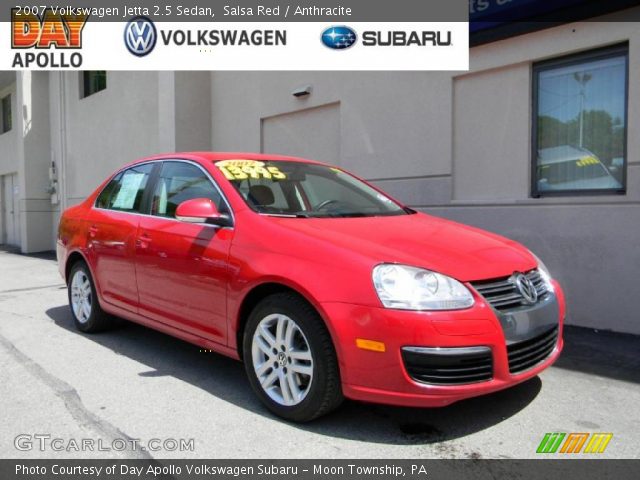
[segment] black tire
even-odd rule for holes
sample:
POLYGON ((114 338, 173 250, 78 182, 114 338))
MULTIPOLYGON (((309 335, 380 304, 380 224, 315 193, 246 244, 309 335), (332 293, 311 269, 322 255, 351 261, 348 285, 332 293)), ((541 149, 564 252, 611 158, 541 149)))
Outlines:
POLYGON ((301 297, 293 293, 278 293, 265 298, 253 309, 248 318, 243 337, 243 358, 247 375, 254 392, 271 412, 285 419, 297 422, 308 422, 328 413, 338 407, 343 400, 337 357, 331 338, 324 323, 316 310, 301 297), (305 397, 300 403, 291 406, 283 405, 273 400, 262 387, 255 372, 252 351, 253 337, 260 322, 268 316, 273 314, 285 315, 294 321, 306 338, 313 362, 313 379, 310 383, 305 397))
POLYGON ((110 315, 103 311, 99 303, 94 282, 90 270, 84 261, 78 261, 72 267, 69 275, 67 288, 69 304, 75 327, 79 330, 86 333, 93 333, 103 331, 112 327, 114 323, 110 315), (77 274, 82 274, 88 280, 90 287, 90 313, 87 318, 78 318, 74 310, 73 301, 73 282, 77 274))

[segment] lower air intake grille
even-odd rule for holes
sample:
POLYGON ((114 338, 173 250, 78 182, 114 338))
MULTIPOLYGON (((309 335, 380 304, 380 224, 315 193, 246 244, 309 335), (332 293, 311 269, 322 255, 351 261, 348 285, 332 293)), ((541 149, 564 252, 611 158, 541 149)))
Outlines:
POLYGON ((542 362, 550 356, 556 345, 558 337, 558 327, 556 326, 540 335, 528 340, 508 345, 507 349, 510 373, 515 374, 520 373, 533 367, 542 362))
POLYGON ((406 370, 412 378, 418 382, 439 385, 456 385, 480 382, 491 380, 493 375, 493 363, 491 349, 486 347, 436 348, 416 347, 403 347, 402 355, 406 370))

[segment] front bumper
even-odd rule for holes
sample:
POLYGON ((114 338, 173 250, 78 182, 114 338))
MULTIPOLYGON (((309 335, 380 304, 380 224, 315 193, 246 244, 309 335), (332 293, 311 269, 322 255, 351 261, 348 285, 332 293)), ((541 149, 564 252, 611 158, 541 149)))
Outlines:
POLYGON ((539 374, 557 359, 563 347, 562 332, 566 309, 563 292, 555 281, 555 297, 545 305, 546 314, 541 316, 534 305, 532 315, 514 315, 507 320, 488 305, 485 300, 474 292, 476 303, 471 309, 446 312, 423 312, 403 311, 339 303, 323 303, 322 307, 334 339, 340 365, 343 393, 348 398, 369 402, 408 406, 444 406, 460 400, 493 392, 515 385, 539 374), (493 372, 489 380, 466 384, 447 385, 431 384, 416 381, 409 375, 402 357, 402 347, 487 347, 491 350, 493 372), (545 359, 523 371, 511 373, 509 367, 508 345, 540 335, 541 329, 557 325, 557 342, 545 359), (366 350, 356 347, 356 338, 384 342, 384 352, 366 350))

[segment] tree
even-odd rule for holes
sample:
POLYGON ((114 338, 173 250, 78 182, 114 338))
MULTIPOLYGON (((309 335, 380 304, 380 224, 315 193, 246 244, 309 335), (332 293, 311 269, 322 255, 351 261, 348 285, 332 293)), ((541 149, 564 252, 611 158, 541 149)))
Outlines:
MULTIPOLYGON (((583 147, 594 153, 604 164, 609 166, 613 158, 620 157, 624 155, 624 126, 620 117, 614 119, 606 110, 585 110, 582 115, 583 127, 583 147)), ((579 142, 580 116, 565 122, 551 116, 539 116, 538 121, 538 149, 546 148, 564 145, 571 145, 578 146, 579 142)))

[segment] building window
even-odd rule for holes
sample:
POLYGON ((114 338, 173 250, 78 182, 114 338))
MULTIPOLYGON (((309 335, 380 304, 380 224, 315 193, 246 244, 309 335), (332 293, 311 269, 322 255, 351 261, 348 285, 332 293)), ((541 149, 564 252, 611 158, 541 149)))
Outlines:
POLYGON ((85 71, 81 72, 82 80, 82 98, 85 98, 107 88, 107 71, 85 71))
POLYGON ((12 122, 11 99, 11 95, 6 95, 8 96, 3 97, 1 103, 1 114, 2 118, 1 133, 6 133, 12 129, 12 122))
POLYGON ((533 151, 532 196, 608 192, 624 193, 626 181, 627 83, 628 61, 628 46, 624 45, 536 64, 533 68, 533 151))

